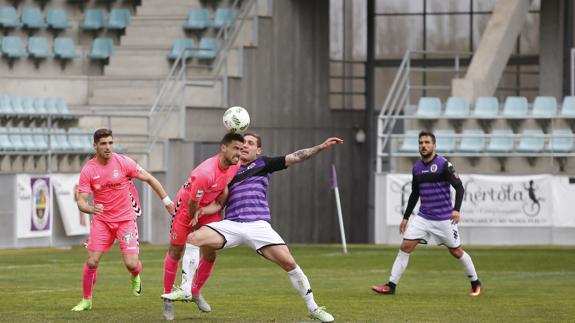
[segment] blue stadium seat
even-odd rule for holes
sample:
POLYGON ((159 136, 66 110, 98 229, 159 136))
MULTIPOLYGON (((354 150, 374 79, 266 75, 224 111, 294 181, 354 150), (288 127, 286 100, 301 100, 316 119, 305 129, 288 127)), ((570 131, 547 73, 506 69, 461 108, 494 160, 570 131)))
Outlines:
POLYGON ((129 9, 121 8, 112 9, 108 18, 108 21, 105 26, 107 29, 114 30, 123 30, 129 25, 130 19, 130 13, 129 9))
POLYGON ((436 141, 436 149, 438 153, 447 153, 455 151, 456 136, 455 131, 451 129, 444 129, 435 131, 436 141))
POLYGON ((539 96, 535 98, 533 105, 533 109, 532 113, 534 116, 549 117, 549 118, 554 117, 557 113, 557 102, 555 97, 549 96, 539 96))
POLYGON ((566 116, 575 116, 575 96, 565 96, 563 100, 561 112, 561 115, 566 116))
POLYGON ((174 42, 172 49, 168 56, 169 59, 173 60, 177 59, 177 58, 184 49, 189 49, 186 53, 186 59, 192 58, 194 55, 193 49, 195 48, 195 44, 193 40, 194 39, 186 38, 177 38, 174 42))
POLYGON ((76 51, 76 47, 72 38, 66 37, 57 37, 54 41, 54 53, 57 58, 65 60, 77 58, 80 56, 76 51))
POLYGON ((80 29, 85 30, 99 30, 104 28, 105 13, 103 9, 89 9, 85 11, 83 22, 80 25, 80 29))
POLYGON ((419 149, 419 145, 418 138, 419 130, 407 130, 404 135, 404 139, 402 144, 398 151, 401 153, 418 153, 419 149))
POLYGON ((56 98, 55 99, 55 105, 57 110, 59 114, 64 115, 70 115, 71 113, 68 108, 66 101, 62 97, 58 97, 56 98))
POLYGON ((71 151, 73 151, 73 148, 69 142, 66 133, 65 129, 57 128, 53 129, 52 128, 51 139, 52 150, 60 152, 71 151))
POLYGON ((431 118, 436 118, 440 116, 441 112, 441 100, 437 97, 423 97, 419 100, 416 112, 416 116, 420 117, 431 118))
POLYGON ((20 131, 21 138, 25 148, 28 151, 36 151, 41 150, 41 147, 37 145, 35 140, 33 139, 32 128, 21 128, 20 131))
POLYGON ((475 108, 473 114, 475 117, 484 118, 494 118, 498 115, 499 111, 499 103, 496 97, 478 97, 475 104, 475 108))
POLYGON ((545 142, 545 136, 542 130, 538 129, 527 129, 523 130, 519 144, 516 151, 523 153, 538 153, 543 151, 545 142))
POLYGON ((0 151, 12 151, 15 149, 8 135, 7 130, 5 127, 0 127, 0 151))
POLYGON ((9 136, 10 140, 12 143, 14 150, 19 151, 26 151, 27 147, 25 143, 23 142, 22 137, 20 133, 20 128, 16 128, 12 127, 13 128, 9 128, 9 136))
POLYGON ((75 151, 84 152, 92 152, 92 147, 90 139, 90 135, 85 132, 81 129, 77 128, 69 128, 68 131, 68 140, 72 147, 75 151))
POLYGON ((23 27, 30 29, 39 29, 46 28, 47 24, 45 23, 43 15, 38 7, 23 7, 21 15, 21 19, 23 27))
POLYGON ((48 41, 47 37, 30 37, 28 41, 27 49, 30 56, 36 59, 44 59, 53 57, 48 41))
POLYGON ((57 30, 63 30, 71 28, 72 26, 68 19, 66 12, 63 8, 49 8, 47 12, 46 18, 48 27, 57 30))
POLYGON ((26 114, 26 113, 23 106, 22 97, 18 96, 11 96, 10 99, 11 106, 14 113, 21 114, 26 114))
POLYGON ((209 22, 209 13, 208 9, 200 8, 192 8, 189 12, 187 20, 183 28, 186 30, 201 30, 209 27, 210 23, 209 22))
POLYGON ((41 150, 47 150, 48 148, 48 134, 47 136, 48 129, 44 128, 34 128, 32 129, 33 135, 33 139, 37 148, 41 150))
POLYGON ((464 153, 481 153, 485 148, 485 139, 484 132, 480 129, 465 129, 463 131, 461 140, 458 151, 464 153))
POLYGON ((528 100, 524 97, 511 96, 506 98, 504 106, 503 115, 507 117, 515 117, 519 118, 522 117, 526 117, 528 112, 528 100))
POLYGON ((548 144, 545 150, 549 152, 558 153, 568 153, 573 152, 574 140, 573 134, 569 128, 562 129, 554 129, 551 136, 548 144))
POLYGON ((18 28, 22 26, 22 25, 17 15, 16 11, 14 7, 0 7, 0 27, 5 28, 18 28))
POLYGON ((7 57, 12 58, 17 58, 24 57, 28 54, 22 49, 22 43, 20 37, 16 36, 7 36, 2 39, 2 54, 7 57))
POLYGON ((468 99, 465 97, 449 97, 446 103, 445 116, 448 117, 467 117, 470 113, 470 109, 468 99))
POLYGON ((195 52, 193 56, 199 59, 212 60, 216 58, 218 54, 220 49, 220 45, 217 39, 210 37, 202 37, 200 41, 198 49, 195 52))
POLYGON ((234 11, 230 8, 218 8, 216 11, 214 16, 214 20, 212 24, 212 27, 218 29, 225 27, 231 27, 235 22, 235 15, 234 11))
POLYGON ((40 97, 35 97, 34 100, 33 105, 36 113, 38 114, 45 115, 48 113, 45 106, 44 98, 40 97))
POLYGON ((36 114, 36 111, 34 105, 34 98, 29 96, 25 96, 21 98, 22 102, 22 106, 25 113, 28 114, 32 115, 36 114))
POLYGON ((14 112, 14 110, 12 109, 10 97, 5 95, 0 95, 0 113, 7 114, 15 113, 14 112))
POLYGON ((56 106, 56 99, 53 97, 47 97, 46 99, 45 97, 44 104, 45 108, 48 114, 55 116, 59 114, 58 108, 56 106))
POLYGON ((491 134, 490 142, 486 150, 487 152, 492 153, 508 153, 512 152, 513 148, 513 133, 511 129, 495 129, 491 134))
POLYGON ((109 59, 113 52, 113 41, 111 38, 103 37, 99 37, 94 39, 93 43, 92 48, 88 56, 90 59, 99 60, 104 60, 109 59))

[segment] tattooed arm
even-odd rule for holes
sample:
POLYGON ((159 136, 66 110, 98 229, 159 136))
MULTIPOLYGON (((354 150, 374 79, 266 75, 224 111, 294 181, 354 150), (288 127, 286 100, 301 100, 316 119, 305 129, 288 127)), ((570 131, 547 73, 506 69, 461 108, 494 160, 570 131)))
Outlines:
POLYGON ((285 165, 290 166, 299 163, 308 159, 315 155, 321 151, 332 146, 336 144, 342 144, 344 140, 334 137, 326 139, 322 144, 310 148, 302 149, 292 153, 285 156, 285 165))

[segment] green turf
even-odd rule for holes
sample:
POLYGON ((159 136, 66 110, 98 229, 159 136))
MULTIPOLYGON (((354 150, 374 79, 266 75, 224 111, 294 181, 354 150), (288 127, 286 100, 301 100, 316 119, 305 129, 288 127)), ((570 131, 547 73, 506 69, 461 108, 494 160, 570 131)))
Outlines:
MULTIPOLYGON (((368 286, 385 282, 397 251, 397 247, 351 246, 349 255, 341 255, 339 246, 291 246, 291 250, 310 280, 318 304, 323 305, 341 322, 563 322, 575 320, 575 248, 559 247, 469 248, 484 286, 482 295, 473 299, 468 297, 469 284, 458 261, 452 258, 445 249, 436 247, 421 247, 414 252, 395 296, 375 295, 368 286)), ((94 294, 94 310, 87 312, 74 313, 69 310, 81 299, 81 274, 86 252, 84 248, 6 250, 0 251, 0 321, 22 322, 29 321, 134 321, 145 322, 161 320, 162 267, 166 246, 144 245, 141 253, 144 269, 142 273, 143 295, 139 298, 131 295, 129 274, 124 267, 117 247, 104 256, 98 271, 98 280, 94 294)), ((202 292, 214 310, 209 314, 200 313, 193 303, 176 303, 176 320, 216 322, 293 322, 310 321, 303 302, 292 288, 286 274, 279 268, 245 247, 221 251, 212 277, 202 292)))

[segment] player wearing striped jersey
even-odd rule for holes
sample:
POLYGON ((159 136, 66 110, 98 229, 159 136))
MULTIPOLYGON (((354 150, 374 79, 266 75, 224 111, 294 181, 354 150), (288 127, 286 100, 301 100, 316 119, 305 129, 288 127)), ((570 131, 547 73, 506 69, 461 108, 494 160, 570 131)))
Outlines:
MULTIPOLYGON (((284 241, 270 225, 271 215, 267 199, 267 191, 272 173, 301 162, 334 145, 344 143, 340 138, 328 138, 322 144, 283 156, 270 158, 261 155, 261 139, 257 134, 248 133, 243 136, 245 141, 241 151, 241 168, 228 187, 229 193, 226 204, 225 217, 223 221, 208 224, 188 236, 188 242, 196 246, 218 249, 223 248, 231 248, 244 244, 249 246, 269 260, 277 264, 286 271, 293 286, 305 302, 311 317, 326 322, 334 321, 334 317, 316 304, 310 284, 305 274, 295 261, 284 241)), ((200 208, 195 215, 201 216, 208 211, 200 208)))
POLYGON ((142 267, 139 257, 138 232, 136 221, 139 212, 134 206, 139 203, 134 197, 135 188, 130 181, 131 178, 136 178, 149 184, 162 200, 168 212, 172 213, 174 206, 161 184, 157 180, 128 157, 113 152, 113 138, 112 131, 107 129, 99 129, 93 134, 94 142, 95 156, 85 164, 80 174, 77 204, 80 211, 93 215, 90 227, 90 233, 87 245, 88 253, 88 258, 84 265, 82 277, 83 293, 83 300, 71 310, 82 311, 92 309, 92 292, 96 279, 96 272, 102 255, 109 250, 116 239, 119 243, 125 265, 132 276, 132 292, 136 297, 141 295, 141 283, 140 274, 142 267), (89 194, 93 194, 93 206, 89 201, 89 194))
POLYGON ((407 267, 410 254, 416 247, 418 243, 427 243, 427 238, 431 236, 440 243, 447 247, 452 256, 460 260, 471 283, 471 289, 470 296, 479 296, 481 289, 481 284, 478 278, 472 259, 462 248, 457 224, 460 219, 460 210, 464 193, 464 187, 452 164, 445 158, 436 154, 436 141, 433 133, 421 131, 419 135, 419 150, 421 158, 413 167, 412 174, 412 189, 404 215, 399 227, 400 232, 403 236, 403 240, 392 268, 388 284, 372 286, 372 290, 380 294, 395 294, 396 286, 407 267), (408 228, 408 220, 417 203, 419 198, 421 202, 419 211, 408 228), (455 203, 452 207, 450 191, 450 186, 455 187, 455 203))

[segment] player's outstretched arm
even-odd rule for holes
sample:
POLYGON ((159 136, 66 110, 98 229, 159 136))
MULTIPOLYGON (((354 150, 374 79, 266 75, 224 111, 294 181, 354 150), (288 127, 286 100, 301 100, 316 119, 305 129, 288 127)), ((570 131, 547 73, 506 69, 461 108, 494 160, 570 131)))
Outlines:
POLYGON ((312 157, 321 151, 334 145, 343 143, 342 139, 336 137, 332 137, 327 139, 321 144, 310 148, 302 149, 292 153, 285 156, 285 162, 286 166, 290 166, 299 163, 308 159, 312 157))
POLYGON ((167 211, 171 214, 173 214, 174 208, 174 204, 171 200, 161 184, 154 176, 150 174, 145 170, 141 169, 137 178, 147 183, 156 193, 160 198, 164 204, 167 211))
POLYGON ((201 208, 198 210, 202 210, 201 213, 203 215, 207 215, 216 213, 223 209, 224 206, 227 200, 227 199, 229 192, 228 188, 226 187, 224 191, 213 201, 208 205, 201 208))

